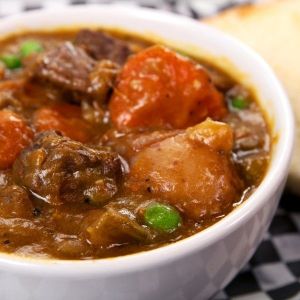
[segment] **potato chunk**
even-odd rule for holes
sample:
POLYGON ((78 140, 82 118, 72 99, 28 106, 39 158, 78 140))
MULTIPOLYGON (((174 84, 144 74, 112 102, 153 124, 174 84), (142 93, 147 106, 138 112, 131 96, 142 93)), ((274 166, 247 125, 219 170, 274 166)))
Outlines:
POLYGON ((186 130, 187 135, 190 140, 204 144, 216 150, 231 151, 233 147, 233 132, 230 127, 226 124, 221 122, 212 121, 211 119, 207 119, 206 121, 199 124, 186 130))
POLYGON ((138 153, 132 161, 131 166, 131 170, 126 185, 129 190, 133 192, 139 192, 150 193, 164 199, 182 211, 188 217, 198 221, 202 218, 220 214, 229 209, 235 201, 239 199, 243 185, 237 174, 233 164, 230 158, 232 143, 232 134, 231 129, 228 125, 221 123, 208 120, 201 124, 186 130, 185 132, 158 142, 149 146, 138 153))

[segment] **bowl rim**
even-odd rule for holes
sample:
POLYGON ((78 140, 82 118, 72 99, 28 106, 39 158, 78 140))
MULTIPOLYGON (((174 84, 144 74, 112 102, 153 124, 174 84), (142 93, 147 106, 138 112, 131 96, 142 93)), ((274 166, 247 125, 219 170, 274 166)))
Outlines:
MULTIPOLYGON (((142 16, 151 20, 162 19, 169 24, 181 23, 188 27, 205 30, 215 38, 221 37, 225 41, 243 52, 252 59, 271 82, 277 94, 278 100, 281 104, 282 114, 275 117, 283 120, 285 127, 284 133, 279 136, 277 144, 279 154, 276 158, 276 162, 268 170, 262 182, 256 190, 240 207, 236 208, 224 218, 202 231, 182 240, 155 249, 117 257, 88 260, 68 260, 52 259, 26 258, 13 254, 0 253, 0 270, 11 270, 15 272, 25 274, 29 272, 36 275, 82 278, 96 275, 106 277, 150 269, 173 262, 208 246, 221 239, 235 230, 258 212, 269 198, 285 179, 292 152, 294 136, 294 120, 292 110, 287 97, 280 83, 267 63, 254 51, 239 41, 216 29, 195 20, 168 12, 117 4, 98 4, 96 5, 85 5, 67 6, 61 9, 59 13, 71 14, 78 11, 87 12, 91 10, 106 10, 111 13, 120 10, 131 18, 142 16)), ((6 17, 0 21, 0 28, 5 23, 13 24, 18 18, 32 18, 50 13, 54 9, 43 9, 36 11, 28 12, 6 17)))

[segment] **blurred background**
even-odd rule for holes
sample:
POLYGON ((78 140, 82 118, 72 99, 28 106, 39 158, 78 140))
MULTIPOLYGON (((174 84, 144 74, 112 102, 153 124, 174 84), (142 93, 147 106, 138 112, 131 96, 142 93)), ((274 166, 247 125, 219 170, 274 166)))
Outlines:
POLYGON ((75 5, 84 4, 107 3, 121 3, 127 5, 140 5, 146 7, 163 9, 186 15, 196 18, 214 14, 218 11, 226 9, 233 6, 251 2, 250 0, 114 0, 44 0, 0 0, 0 15, 3 16, 15 13, 22 10, 29 10, 38 9, 42 7, 51 8, 55 8, 61 6, 70 4, 75 5))

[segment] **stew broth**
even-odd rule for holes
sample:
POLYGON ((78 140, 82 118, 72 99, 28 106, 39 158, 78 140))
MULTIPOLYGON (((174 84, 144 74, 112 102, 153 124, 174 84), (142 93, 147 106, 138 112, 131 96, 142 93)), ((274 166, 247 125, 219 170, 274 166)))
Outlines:
POLYGON ((68 259, 91 259, 117 256, 156 248, 182 239, 201 231, 224 217, 251 194, 263 179, 270 159, 271 141, 268 125, 256 99, 247 88, 213 66, 212 62, 199 61, 177 54, 174 50, 131 36, 86 29, 46 33, 32 32, 11 36, 1 41, 0 46, 0 193, 0 251, 27 256, 68 259))

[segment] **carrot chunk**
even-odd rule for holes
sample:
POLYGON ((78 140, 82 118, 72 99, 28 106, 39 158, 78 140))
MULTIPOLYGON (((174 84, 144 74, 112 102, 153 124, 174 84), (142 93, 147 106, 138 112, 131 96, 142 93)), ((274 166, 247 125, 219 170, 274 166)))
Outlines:
POLYGON ((225 103, 223 97, 212 84, 208 75, 204 69, 190 60, 162 46, 154 46, 140 52, 127 61, 118 77, 116 87, 109 105, 112 123, 119 129, 141 127, 157 127, 184 128, 199 123, 207 117, 218 119, 222 117, 226 112, 225 103))
POLYGON ((33 120, 34 125, 37 131, 41 131, 54 130, 59 131, 63 135, 80 142, 86 142, 91 138, 90 131, 90 125, 82 118, 81 113, 81 108, 75 105, 65 104, 58 104, 53 106, 40 108, 34 113, 33 120))
POLYGON ((17 114, 7 110, 2 110, 0 113, 0 165, 0 169, 5 169, 10 167, 13 163, 22 149, 29 145, 33 137, 33 132, 23 119, 17 114))

